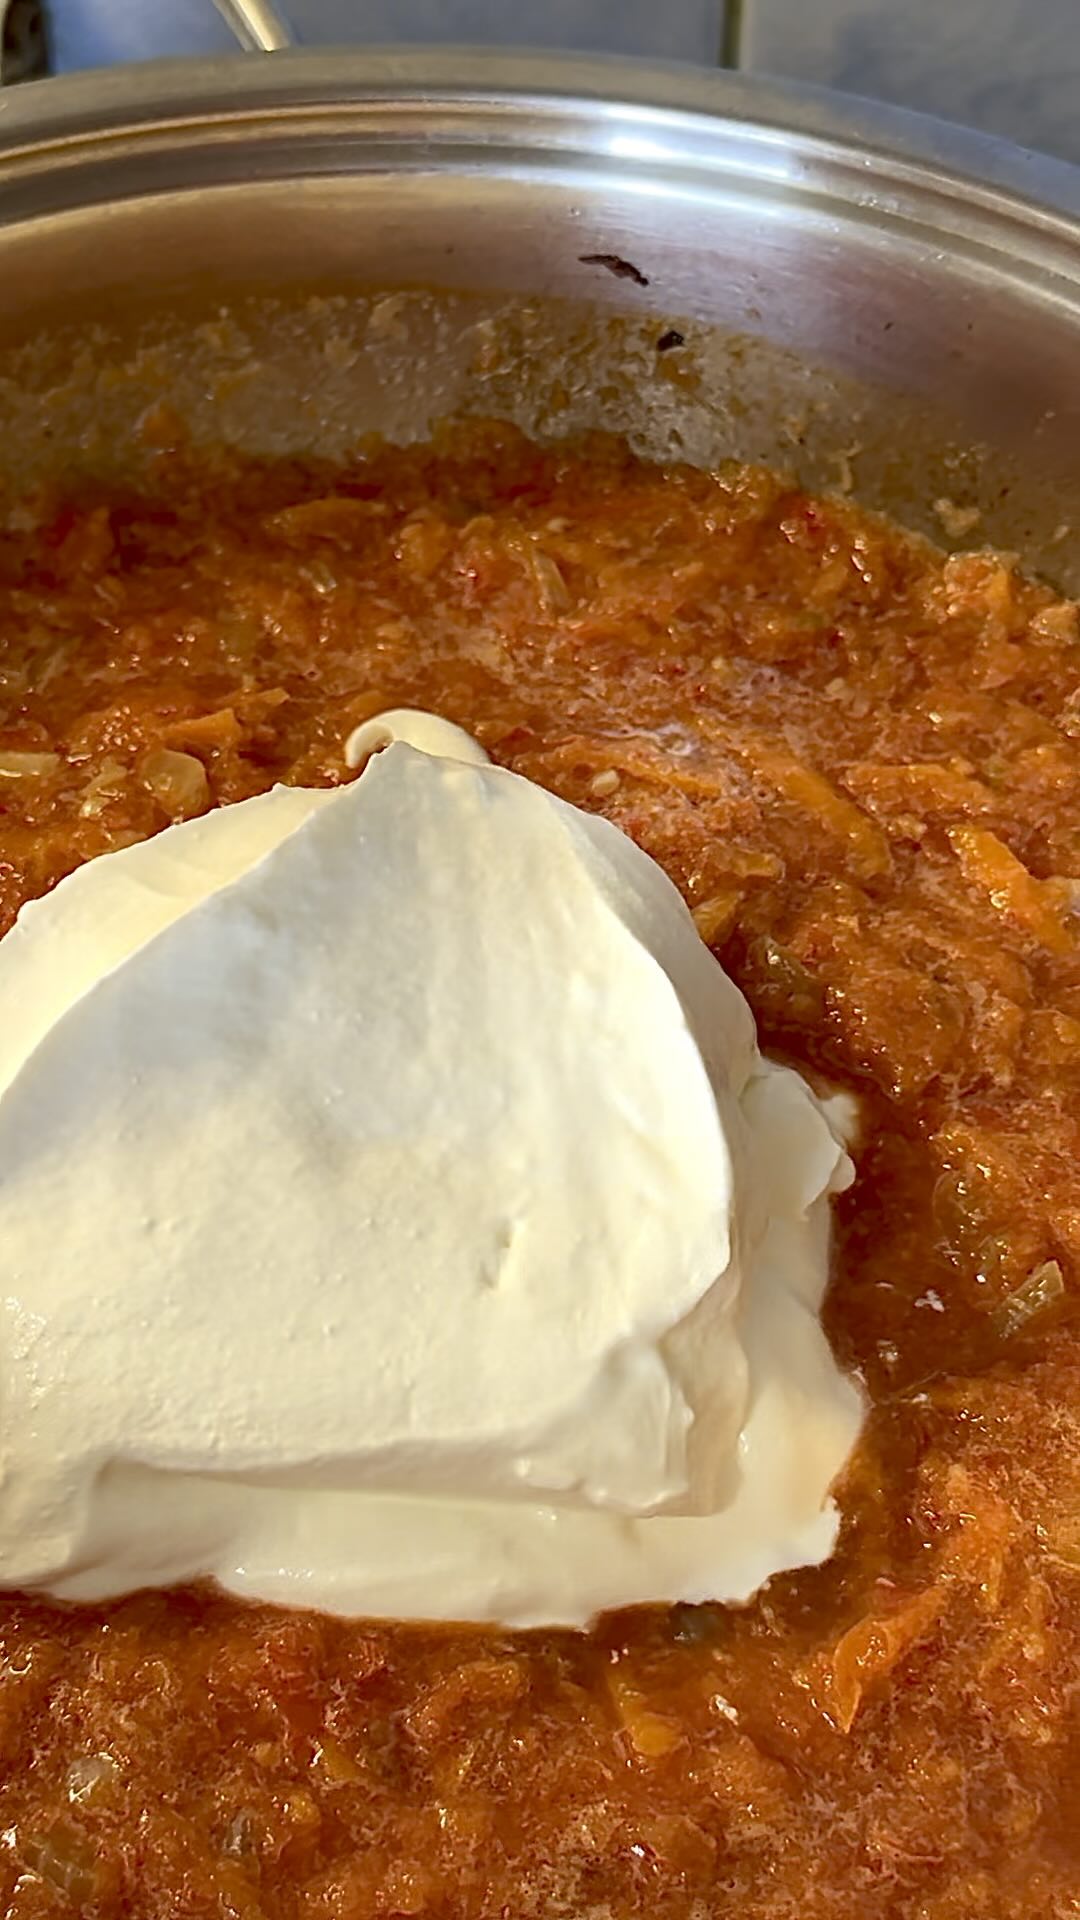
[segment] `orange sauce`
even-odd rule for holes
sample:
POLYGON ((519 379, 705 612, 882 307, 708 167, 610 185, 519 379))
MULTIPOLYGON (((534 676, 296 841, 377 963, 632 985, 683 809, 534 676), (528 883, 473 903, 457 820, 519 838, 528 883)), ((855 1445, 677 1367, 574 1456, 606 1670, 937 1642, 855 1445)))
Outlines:
POLYGON ((0 1595, 0 1896, 8 1917, 513 1920, 638 1914, 682 1920, 1021 1920, 1080 1912, 1080 1187, 1080 636, 1076 611, 990 553, 949 557, 845 502, 810 498, 763 470, 655 470, 608 441, 542 451, 500 426, 471 425, 412 450, 374 449, 345 471, 168 458, 146 498, 72 500, 0 543, 0 927, 81 861, 273 784, 340 781, 344 736, 382 707, 425 706, 470 729, 497 761, 616 821, 664 865, 755 1010, 764 1044, 861 1100, 857 1184, 839 1204, 827 1325, 840 1358, 865 1379, 872 1412, 839 1494, 845 1528, 828 1566, 775 1579, 747 1608, 654 1608, 601 1620, 590 1634, 524 1634, 335 1620, 236 1603, 207 1587, 80 1609, 0 1595))

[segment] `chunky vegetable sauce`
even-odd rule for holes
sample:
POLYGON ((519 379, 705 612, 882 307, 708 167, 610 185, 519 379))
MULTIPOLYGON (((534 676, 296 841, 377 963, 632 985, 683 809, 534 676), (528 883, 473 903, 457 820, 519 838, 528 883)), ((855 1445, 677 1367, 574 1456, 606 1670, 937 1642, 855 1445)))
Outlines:
POLYGON ((864 1121, 856 1185, 839 1205, 828 1327, 840 1357, 864 1376, 873 1405, 862 1445, 839 1492, 846 1520, 837 1556, 823 1569, 777 1578, 746 1610, 680 1607, 605 1618, 585 1637, 352 1623, 237 1604, 207 1589, 156 1594, 86 1611, 0 1596, 0 1893, 6 1914, 312 1920, 738 1915, 740 1920, 955 1920, 1080 1913, 1080 943, 1080 635, 1076 612, 990 553, 947 557, 840 501, 812 499, 762 470, 659 471, 608 442, 542 452, 501 427, 470 426, 413 450, 376 449, 343 473, 162 456, 160 487, 146 498, 69 502, 0 542, 0 908, 2 924, 81 861, 278 781, 338 782, 348 730, 379 708, 423 705, 471 729, 498 761, 615 820, 666 867, 755 1009, 765 1045, 860 1096, 864 1121))

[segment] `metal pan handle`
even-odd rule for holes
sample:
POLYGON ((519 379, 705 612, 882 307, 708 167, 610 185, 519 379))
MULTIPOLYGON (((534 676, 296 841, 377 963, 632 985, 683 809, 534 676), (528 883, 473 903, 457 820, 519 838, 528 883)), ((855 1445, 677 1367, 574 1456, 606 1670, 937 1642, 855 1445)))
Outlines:
POLYGON ((217 9, 242 47, 247 51, 268 53, 287 49, 295 43, 295 36, 273 0, 215 0, 217 9))

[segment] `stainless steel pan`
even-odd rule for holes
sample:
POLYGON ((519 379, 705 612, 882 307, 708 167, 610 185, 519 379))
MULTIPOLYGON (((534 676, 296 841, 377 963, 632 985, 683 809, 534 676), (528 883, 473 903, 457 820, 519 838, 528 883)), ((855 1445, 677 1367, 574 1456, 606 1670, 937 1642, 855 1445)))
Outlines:
POLYGON ((503 413, 546 435, 598 424, 630 433, 647 452, 709 462, 728 454, 786 462, 815 484, 846 487, 933 533, 1017 548, 1056 582, 1080 587, 1080 173, 917 118, 722 75, 481 55, 280 53, 272 59, 150 67, 15 90, 0 111, 0 483, 16 494, 41 476, 138 468, 146 408, 165 399, 199 438, 336 455, 373 428, 408 437, 454 409, 503 413))

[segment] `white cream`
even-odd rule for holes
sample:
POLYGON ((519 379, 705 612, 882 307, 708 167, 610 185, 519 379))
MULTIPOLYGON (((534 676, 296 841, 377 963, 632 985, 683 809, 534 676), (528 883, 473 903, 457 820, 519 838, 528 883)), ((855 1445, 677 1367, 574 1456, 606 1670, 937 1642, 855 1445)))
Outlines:
POLYGON ((362 768, 373 754, 396 742, 407 744, 431 755, 476 765, 489 765, 489 757, 483 748, 462 728, 424 710, 403 708, 386 710, 357 726, 345 741, 344 755, 347 766, 353 769, 362 768))
POLYGON ((774 1571, 827 1556, 838 1524, 827 1492, 857 1433, 860 1398, 836 1368, 816 1317, 828 1267, 829 1194, 849 1179, 848 1161, 799 1076, 761 1061, 747 1004, 700 942, 684 904, 660 870, 618 830, 487 764, 468 736, 420 714, 369 721, 348 743, 354 763, 405 732, 429 750, 394 743, 346 789, 275 790, 91 863, 25 911, 0 948, 0 1238, 6 1265, 0 1337, 0 1581, 82 1599, 205 1573, 242 1593, 357 1613, 571 1624, 639 1600, 744 1599, 774 1571))

